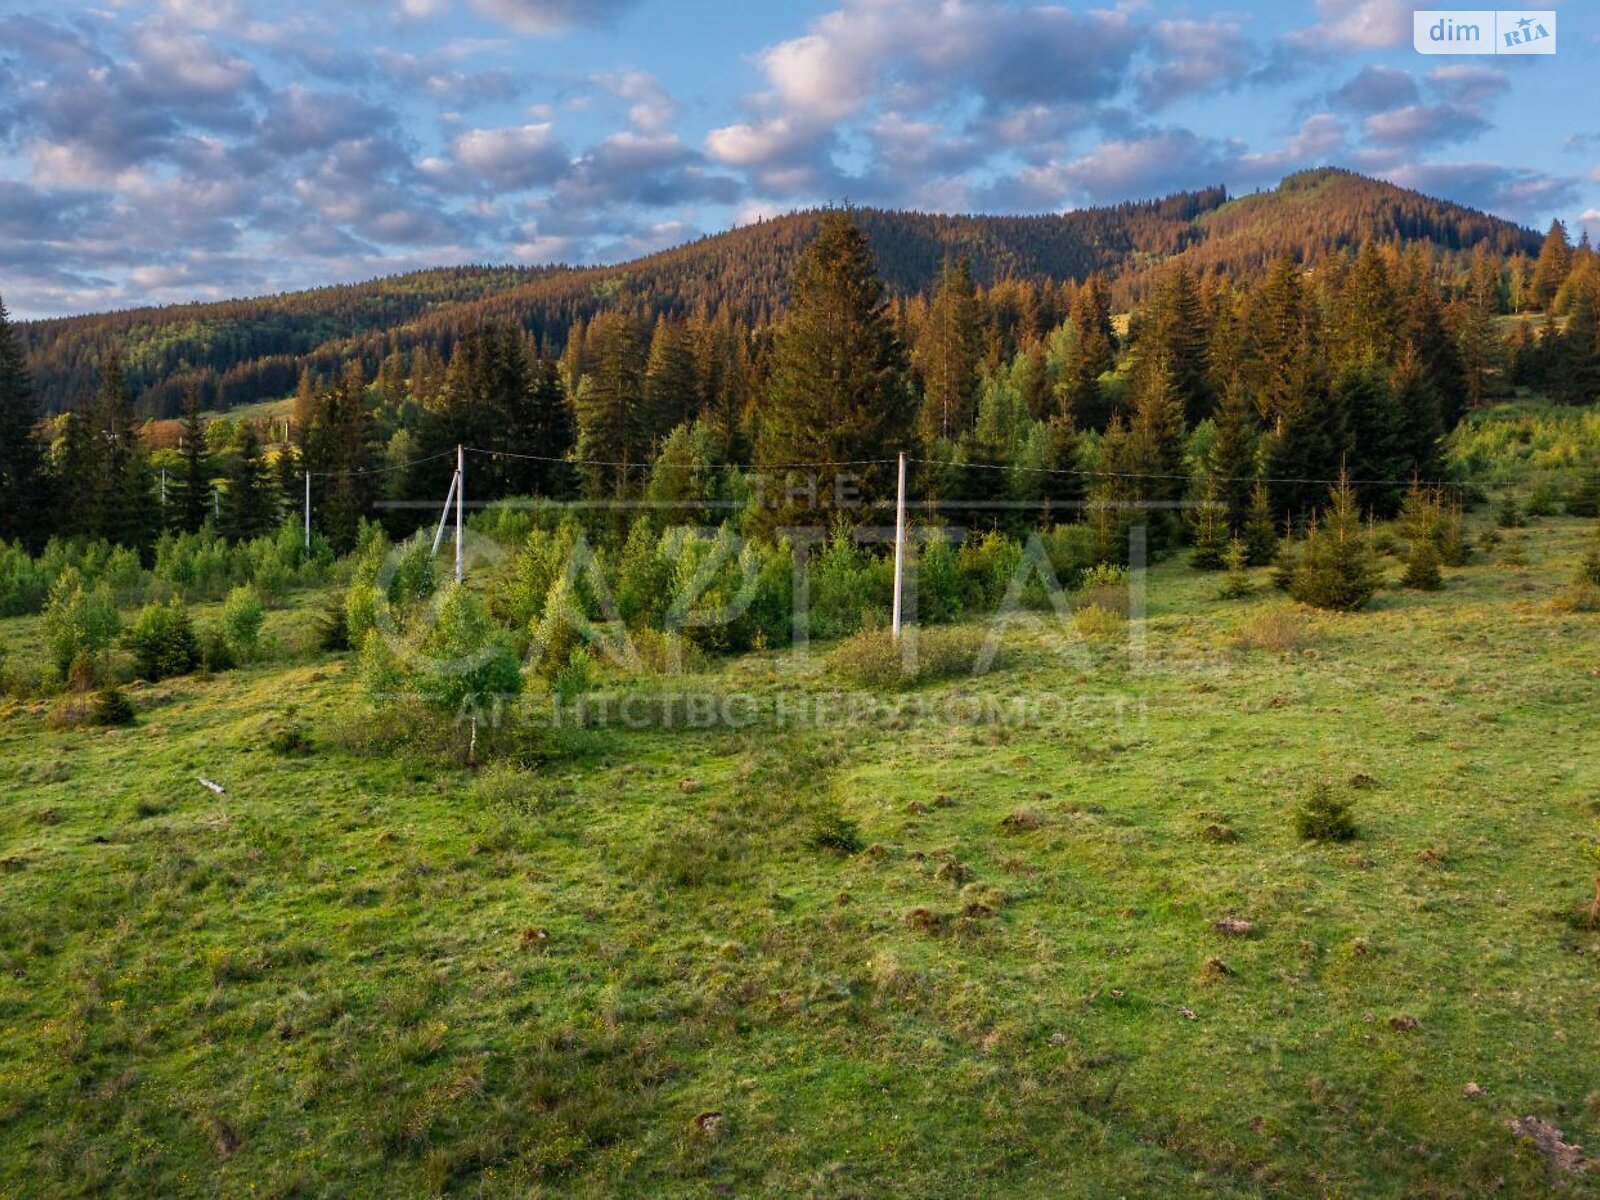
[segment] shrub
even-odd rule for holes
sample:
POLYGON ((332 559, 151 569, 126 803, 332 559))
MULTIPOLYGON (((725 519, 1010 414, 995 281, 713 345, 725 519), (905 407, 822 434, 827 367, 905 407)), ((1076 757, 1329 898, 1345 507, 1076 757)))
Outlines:
POLYGON ((419 532, 398 549, 388 585, 388 596, 391 604, 402 610, 408 610, 433 594, 436 585, 434 560, 431 539, 426 532, 419 532))
POLYGON ((103 582, 92 589, 87 588, 77 568, 69 567, 58 576, 50 591, 43 622, 45 638, 51 660, 63 678, 67 676, 75 659, 83 655, 93 660, 112 644, 120 629, 120 621, 110 589, 103 582))
POLYGON ((146 605, 124 635, 124 643, 133 655, 136 674, 149 681, 192 672, 202 662, 201 647, 187 609, 180 599, 175 598, 165 605, 146 605))
POLYGON ((998 607, 1005 595, 1022 556, 1022 548, 998 532, 991 531, 979 539, 970 539, 962 545, 957 555, 957 573, 960 584, 963 606, 968 610, 988 611, 998 607))
POLYGON ((1566 499, 1566 510, 1570 515, 1585 517, 1600 517, 1600 462, 1593 462, 1585 468, 1578 482, 1566 499))
POLYGON ((119 688, 111 687, 97 692, 90 708, 89 719, 92 724, 102 727, 128 726, 134 723, 135 717, 134 709, 124 693, 119 688))
POLYGON ((230 648, 240 661, 248 662, 254 659, 259 652, 261 632, 264 624, 265 614, 261 596, 253 584, 244 584, 233 589, 226 598, 221 612, 221 631, 230 648))
POLYGON ((841 642, 828 656, 828 668, 858 686, 883 689, 909 686, 957 676, 975 670, 984 642, 984 634, 980 630, 957 628, 917 629, 914 662, 908 667, 905 661, 905 646, 893 638, 891 631, 883 629, 864 631, 841 642))
POLYGON ((820 806, 811 818, 806 843, 811 848, 850 854, 858 852, 863 845, 858 825, 845 814, 838 802, 827 802, 820 806))
POLYGON ((1496 524, 1503 529, 1513 529, 1523 527, 1526 523, 1525 519, 1514 494, 1508 491, 1503 494, 1496 515, 1496 524))
POLYGON ((1119 635, 1126 626, 1126 619, 1123 614, 1095 603, 1075 609, 1073 613, 1074 626, 1080 635, 1088 640, 1108 640, 1119 635))
POLYGON ((336 603, 326 607, 318 621, 317 630, 317 644, 324 652, 338 652, 350 650, 352 646, 345 605, 336 603))
POLYGON ((1290 606, 1267 609, 1253 616, 1234 637, 1234 646, 1244 650, 1260 650, 1283 653, 1301 650, 1314 640, 1314 629, 1309 625, 1305 613, 1290 606))
POLYGON ((1600 586, 1586 581, 1575 581, 1562 588, 1551 601, 1557 611, 1571 613, 1589 613, 1600 612, 1600 586))
POLYGON ((304 726, 289 713, 270 722, 266 731, 265 744, 272 753, 284 757, 308 754, 313 750, 314 746, 311 736, 304 726))
POLYGON ((1577 570, 1574 581, 1579 584, 1585 583, 1600 587, 1600 529, 1597 529, 1589 547, 1577 570))
POLYGON ((458 713, 466 704, 486 704, 502 697, 518 695, 521 689, 520 665, 501 631, 493 624, 481 600, 460 585, 452 585, 442 593, 435 623, 421 643, 422 660, 413 671, 413 683, 425 704, 439 712, 458 713))
POLYGON ((943 536, 936 536, 922 547, 917 569, 917 605, 919 621, 929 624, 950 622, 960 616, 963 608, 961 587, 956 553, 943 536))
POLYGON ((1357 835, 1352 806, 1348 801, 1334 795, 1331 787, 1325 782, 1318 782, 1313 787, 1310 795, 1295 812, 1294 822, 1297 833, 1304 840, 1331 842, 1342 842, 1354 839, 1357 835))
POLYGON ((856 544, 848 523, 840 521, 828 543, 811 567, 809 577, 809 618, 811 636, 821 639, 829 639, 856 633, 885 611, 890 598, 880 591, 867 553, 856 544))
POLYGON ((232 670, 239 664, 233 650, 221 629, 215 626, 208 626, 200 631, 200 665, 206 672, 219 673, 232 670))
POLYGON ((1082 573, 1076 603, 1078 610, 1093 608, 1122 617, 1127 615, 1130 607, 1129 586, 1130 573, 1127 567, 1108 563, 1099 563, 1082 573))
POLYGON ((1547 481, 1538 485, 1530 495, 1526 508, 1526 515, 1530 517, 1553 517, 1561 512, 1561 493, 1553 482, 1547 481))

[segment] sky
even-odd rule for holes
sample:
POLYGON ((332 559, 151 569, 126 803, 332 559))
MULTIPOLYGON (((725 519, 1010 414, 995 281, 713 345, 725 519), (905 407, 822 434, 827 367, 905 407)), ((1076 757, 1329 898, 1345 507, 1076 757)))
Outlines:
POLYGON ((1338 164, 1543 228, 1556 216, 1600 238, 1600 118, 1591 66, 1600 50, 1600 2, 1541 0, 1559 14, 1555 56, 1420 56, 1412 46, 1412 4, 1386 0, 1032 2, 1028 0, 230 0, 0 0, 0 299, 20 318, 277 292, 456 263, 613 263, 795 208, 847 203, 949 212, 1054 212, 1221 183, 1241 195, 1307 166, 1338 164))

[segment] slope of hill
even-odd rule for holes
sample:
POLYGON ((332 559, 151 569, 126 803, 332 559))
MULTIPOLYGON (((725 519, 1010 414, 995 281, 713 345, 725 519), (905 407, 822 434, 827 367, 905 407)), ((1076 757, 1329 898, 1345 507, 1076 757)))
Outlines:
MULTIPOLYGON (((225 407, 287 393, 303 365, 327 371, 352 354, 374 363, 390 348, 428 343, 447 349, 459 332, 489 318, 513 321, 555 350, 573 322, 619 302, 647 313, 726 309, 759 327, 781 314, 790 268, 823 217, 813 209, 704 238, 630 263, 596 268, 455 268, 267 298, 59 319, 20 326, 43 406, 52 412, 91 393, 103 348, 117 342, 146 412, 172 415, 185 382, 200 382, 208 404, 225 407)), ((895 293, 914 294, 930 287, 946 255, 965 255, 977 279, 1079 280, 1096 270, 1111 276, 1120 302, 1137 296, 1152 270, 1180 255, 1198 267, 1249 277, 1285 252, 1307 260, 1371 239, 1429 243, 1453 253, 1484 243, 1498 255, 1537 251, 1539 235, 1497 217, 1345 171, 1324 168, 1288 177, 1275 189, 1231 200, 1220 186, 1149 201, 1042 216, 955 216, 867 209, 855 213, 874 246, 883 275, 895 293)))

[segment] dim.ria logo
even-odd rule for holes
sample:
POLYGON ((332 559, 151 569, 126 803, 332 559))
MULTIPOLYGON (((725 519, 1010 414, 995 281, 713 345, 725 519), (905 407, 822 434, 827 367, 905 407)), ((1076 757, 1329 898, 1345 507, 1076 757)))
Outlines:
POLYGON ((1552 11, 1510 10, 1419 10, 1414 12, 1414 48, 1422 54, 1554 54, 1556 45, 1556 14, 1552 11))

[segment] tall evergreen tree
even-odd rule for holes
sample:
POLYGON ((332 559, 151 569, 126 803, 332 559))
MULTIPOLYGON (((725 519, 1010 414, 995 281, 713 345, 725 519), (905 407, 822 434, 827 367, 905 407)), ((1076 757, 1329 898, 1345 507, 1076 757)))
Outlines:
POLYGON ((1382 368, 1369 361, 1348 365, 1335 383, 1334 402, 1347 421, 1347 440, 1343 448, 1350 473, 1356 481, 1356 493, 1362 507, 1380 517, 1391 518, 1398 512, 1405 479, 1416 467, 1407 457, 1402 418, 1382 368))
POLYGON ((84 538, 100 536, 100 499, 105 477, 106 446, 91 414, 75 407, 62 415, 60 437, 54 451, 53 490, 57 500, 52 529, 65 538, 84 538))
POLYGON ((276 486, 262 451, 259 436, 253 422, 247 422, 227 476, 226 488, 222 495, 220 532, 233 541, 248 541, 270 532, 277 520, 276 486))
POLYGON ((36 432, 37 416, 30 377, 16 331, 12 328, 4 302, 0 298, 0 541, 20 539, 35 549, 43 542, 48 525, 49 505, 43 493, 42 446, 36 432))
POLYGON ((152 545, 159 526, 158 501, 154 491, 147 449, 137 427, 119 354, 113 351, 105 362, 95 410, 95 425, 105 441, 104 470, 94 503, 98 534, 115 544, 144 551, 152 545))
POLYGON ((578 458, 585 461, 581 468, 586 496, 623 499, 643 484, 642 472, 636 469, 649 461, 649 435, 642 419, 644 374, 635 326, 628 315, 609 310, 596 317, 588 329, 588 349, 591 371, 582 378, 575 400, 578 458))
POLYGON ((968 431, 972 425, 976 400, 979 329, 979 308, 966 258, 961 258, 944 264, 917 352, 924 390, 920 424, 924 441, 931 444, 935 439, 955 439, 968 431))
POLYGON ((644 400, 641 434, 652 451, 658 448, 671 430, 695 417, 701 406, 700 384, 692 341, 684 322, 663 316, 658 318, 651 339, 644 376, 644 400))
MULTIPOLYGON (((905 355, 893 327, 866 237, 848 216, 834 212, 803 255, 792 279, 790 307, 772 342, 770 375, 757 448, 757 464, 779 472, 788 463, 853 462, 850 467, 818 468, 817 504, 825 510, 843 498, 832 475, 835 470, 859 487, 862 500, 873 501, 892 494, 893 464, 854 462, 882 459, 907 446, 916 422, 915 405, 907 384, 905 355)), ((770 516, 777 521, 798 516, 795 502, 779 500, 770 516)))
POLYGON ((1069 317, 1075 335, 1070 345, 1061 382, 1063 411, 1079 430, 1106 430, 1111 415, 1099 383, 1100 377, 1115 367, 1114 337, 1108 296, 1102 276, 1090 275, 1074 296, 1069 317))
POLYGON ((1206 473, 1215 483, 1215 499, 1222 507, 1226 529, 1230 535, 1241 532, 1246 523, 1257 476, 1257 450, 1260 432, 1256 409, 1240 376, 1236 374, 1225 391, 1214 417, 1214 434, 1207 451, 1205 466, 1206 473))
POLYGON ((1159 363, 1167 370, 1182 402, 1186 422, 1193 427, 1210 415, 1215 401, 1211 376, 1208 318, 1194 276, 1185 263, 1165 273, 1152 300, 1140 316, 1136 344, 1139 374, 1159 363))
POLYGON ((200 397, 198 388, 191 384, 185 389, 180 437, 180 466, 170 484, 167 512, 168 525, 181 532, 194 532, 199 529, 211 511, 210 491, 211 487, 205 430, 200 414, 200 397))
POLYGON ((1573 254, 1565 225, 1557 218, 1551 224, 1534 265, 1530 287, 1532 302, 1539 307, 1550 310, 1572 266, 1573 254))

